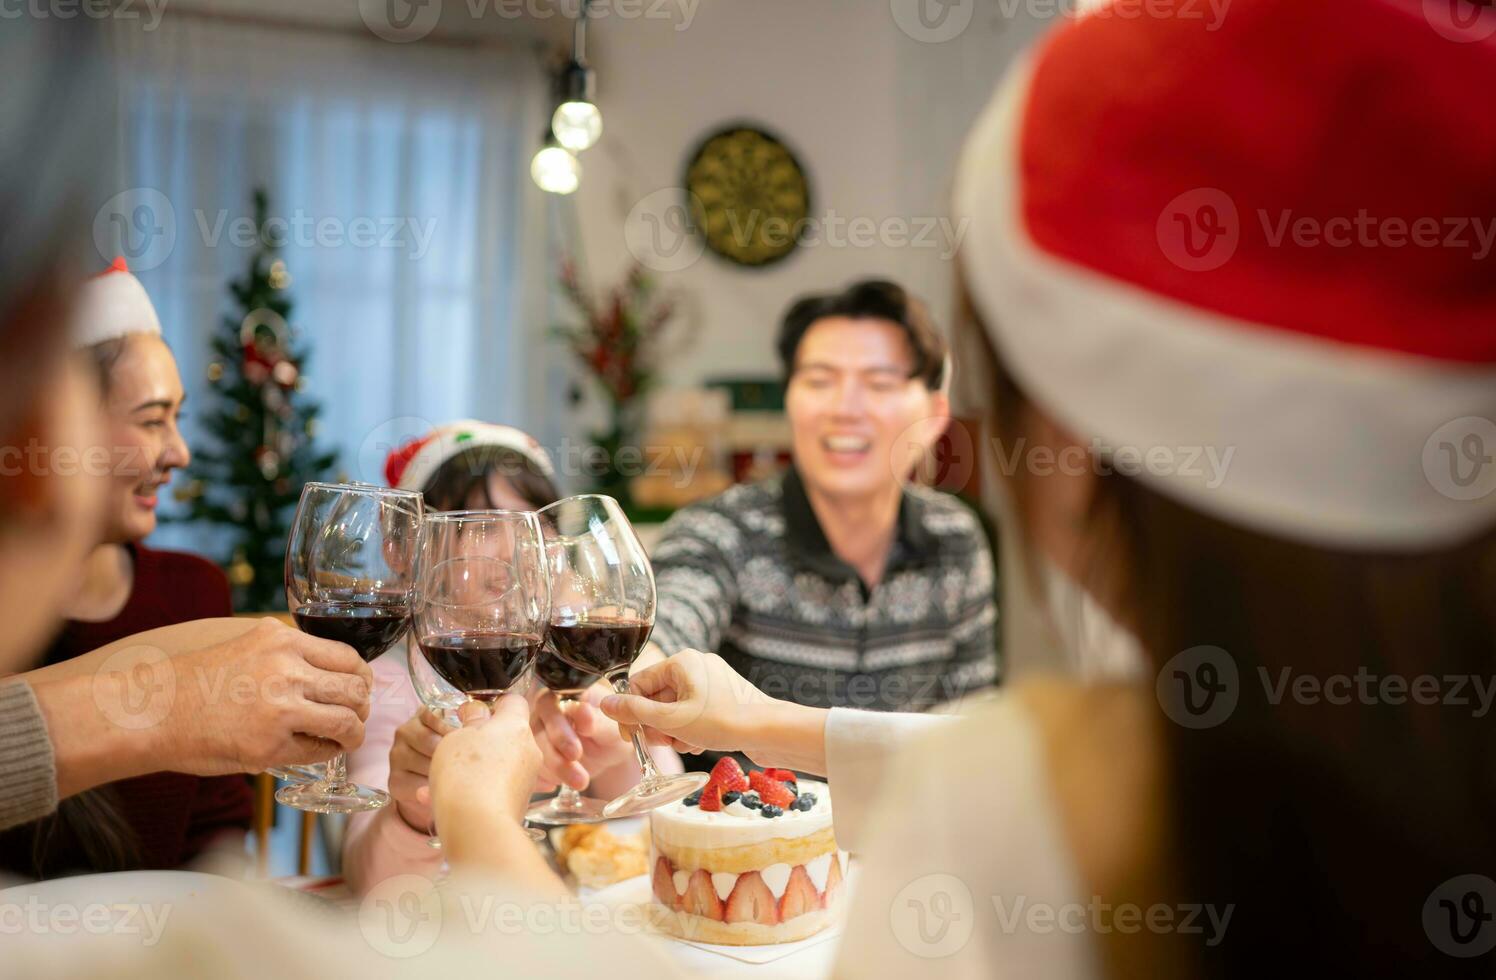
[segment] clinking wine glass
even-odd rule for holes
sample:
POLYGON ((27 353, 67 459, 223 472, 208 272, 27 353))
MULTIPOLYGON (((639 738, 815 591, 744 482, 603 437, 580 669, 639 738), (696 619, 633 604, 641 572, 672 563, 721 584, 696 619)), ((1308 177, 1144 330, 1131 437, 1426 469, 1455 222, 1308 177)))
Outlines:
MULTIPOLYGON (((579 669, 563 660, 555 653, 553 645, 548 641, 538 658, 535 667, 535 679, 556 695, 562 713, 572 711, 586 690, 603 678, 600 674, 579 669)), ((569 785, 563 783, 555 796, 532 807, 525 816, 533 823, 559 825, 602 821, 606 801, 586 797, 569 785)))
MULTIPOLYGON (((285 581, 289 608, 299 628, 305 633, 346 643, 369 663, 398 641, 408 628, 416 544, 424 511, 421 494, 362 484, 307 483, 303 489, 293 523, 286 556, 285 581)), ((340 753, 326 763, 321 780, 282 787, 275 796, 279 802, 300 809, 324 813, 347 813, 381 808, 391 800, 386 792, 351 783, 347 776, 345 755, 340 753)))
MULTIPOLYGON (((550 597, 542 535, 535 513, 495 510, 433 513, 427 516, 421 533, 417 581, 412 610, 415 645, 428 668, 466 698, 491 703, 518 685, 534 662, 545 637, 550 597)), ((421 676, 412 666, 412 681, 421 690, 421 676)), ((526 828, 535 841, 545 834, 526 828)))
MULTIPOLYGON (((558 657, 579 670, 603 675, 618 693, 628 693, 628 669, 644 647, 654 624, 656 599, 655 584, 650 561, 616 499, 601 495, 583 495, 564 499, 538 511, 545 536, 552 592, 548 641, 558 657)), ((641 732, 635 729, 632 741, 643 776, 635 787, 603 806, 604 818, 642 814, 683 798, 708 781, 706 773, 660 774, 644 745, 641 732)))

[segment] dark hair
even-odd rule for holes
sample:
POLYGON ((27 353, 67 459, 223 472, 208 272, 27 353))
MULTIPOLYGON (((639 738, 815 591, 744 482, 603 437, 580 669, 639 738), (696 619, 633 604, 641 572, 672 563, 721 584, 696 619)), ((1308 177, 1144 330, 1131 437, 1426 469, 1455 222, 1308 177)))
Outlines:
POLYGON ((835 317, 882 320, 895 324, 906 333, 914 359, 914 367, 910 377, 920 379, 929 390, 938 390, 944 384, 948 349, 946 341, 935 328, 926 306, 902 287, 887 280, 869 279, 855 282, 839 293, 805 296, 794 302, 784 316, 776 345, 787 378, 794 373, 798 348, 805 334, 819 320, 835 317))
POLYGON ((129 335, 101 341, 86 348, 81 352, 87 355, 94 369, 100 392, 107 396, 110 390, 112 372, 125 350, 129 335))
MULTIPOLYGON (((1361 669, 1380 676, 1491 678, 1496 658, 1496 532, 1427 554, 1357 553, 1292 542, 1240 529, 1194 510, 1128 477, 1112 472, 1098 476, 1088 522, 1089 538, 1122 569, 1119 603, 1152 663, 1146 693, 1163 741, 1169 796, 1166 813, 1173 832, 1169 868, 1157 870, 1178 902, 1234 906, 1229 932, 1217 946, 1194 949, 1202 976, 1259 977, 1280 971, 1283 962, 1334 963, 1346 976, 1419 975, 1436 959, 1442 975, 1489 974, 1488 959, 1446 960, 1425 929, 1422 910, 1440 886, 1457 876, 1496 868, 1496 727, 1467 706, 1396 704, 1379 697, 1342 703, 1274 696, 1270 686, 1301 675, 1355 677, 1361 669), (1194 730, 1169 722, 1152 693, 1152 679, 1175 654, 1207 644, 1225 651, 1237 666, 1239 699, 1228 719, 1213 727, 1194 730)), ((997 436, 1011 445, 1024 434, 1031 400, 995 356, 997 436)), ((1030 514, 1040 488, 1018 466, 1008 477, 1019 514, 1030 514)))
POLYGON ((25 16, 9 20, 0 35, 0 64, 5 65, 5 83, 0 90, 0 216, 0 342, 0 435, 9 435, 39 395, 38 387, 48 375, 43 366, 67 350, 67 317, 73 289, 87 269, 98 266, 98 257, 84 258, 97 200, 90 200, 110 172, 107 137, 113 130, 110 96, 113 87, 101 47, 97 25, 85 20, 25 16))
POLYGON ((527 456, 511 448, 494 446, 479 446, 462 452, 445 461, 428 480, 422 490, 428 509, 442 511, 463 509, 474 490, 480 491, 488 509, 494 506, 488 492, 488 477, 496 472, 507 480, 519 495, 537 509, 558 501, 560 495, 553 480, 539 469, 527 456))

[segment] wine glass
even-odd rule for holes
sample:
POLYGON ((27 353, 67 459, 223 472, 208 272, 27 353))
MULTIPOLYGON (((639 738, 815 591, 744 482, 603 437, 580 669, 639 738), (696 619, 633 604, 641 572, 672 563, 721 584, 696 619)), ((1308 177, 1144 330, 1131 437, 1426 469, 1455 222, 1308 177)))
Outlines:
MULTIPOLYGON (((548 640, 535 665, 535 678, 556 695, 561 711, 566 714, 579 704, 581 695, 602 678, 601 674, 578 669, 556 655, 553 644, 548 640)), ((563 782, 555 796, 532 807, 525 816, 533 823, 559 825, 602 821, 605 801, 581 796, 580 792, 563 782)))
MULTIPOLYGON (((455 712, 469 699, 439 675, 430 664, 412 636, 407 636, 407 664, 413 687, 422 704, 453 727, 461 726, 455 712)), ((435 830, 434 822, 428 828, 427 846, 438 850, 442 848, 442 843, 435 830)))
MULTIPOLYGON (((289 608, 299 628, 305 633, 346 643, 367 662, 381 655, 407 631, 417 540, 424 514, 421 494, 363 484, 312 483, 305 484, 293 522, 286 555, 285 580, 289 608)), ((326 763, 321 780, 282 787, 275 795, 279 802, 300 809, 324 813, 346 813, 380 808, 391 801, 386 792, 361 786, 348 781, 345 754, 339 753, 326 763)))
MULTIPOLYGON (((426 667, 466 698, 492 703, 519 684, 533 664, 545 636, 550 598, 542 534, 536 514, 529 512, 494 510, 432 513, 426 517, 420 540, 417 582, 412 608, 414 640, 426 667)), ((413 665, 412 680, 421 690, 420 674, 413 665)), ((543 832, 529 831, 533 839, 543 839, 543 832)))
MULTIPOLYGON (((560 659, 584 672, 602 674, 619 693, 628 693, 628 669, 646 643, 654 623, 656 594, 651 564, 618 502, 609 496, 591 494, 566 498, 539 511, 545 536, 552 590, 548 641, 560 659)), ((708 781, 704 773, 660 774, 645 747, 638 729, 633 732, 633 745, 644 777, 630 790, 603 806, 604 818, 641 814, 685 797, 708 781)))

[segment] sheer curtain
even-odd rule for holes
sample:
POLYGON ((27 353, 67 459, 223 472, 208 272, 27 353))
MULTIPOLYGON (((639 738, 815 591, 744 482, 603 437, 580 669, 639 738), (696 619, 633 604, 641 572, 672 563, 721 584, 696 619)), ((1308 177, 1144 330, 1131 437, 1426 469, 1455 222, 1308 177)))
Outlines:
MULTIPOLYGON (((141 278, 157 306, 189 391, 187 437, 200 435, 190 416, 207 408, 208 339, 233 306, 225 285, 248 267, 252 188, 265 186, 291 280, 292 322, 311 347, 306 389, 324 405, 318 439, 341 450, 340 469, 351 478, 377 482, 389 447, 431 422, 470 415, 534 427, 545 399, 526 359, 544 359, 548 271, 544 203, 528 178, 528 160, 545 125, 546 83, 538 58, 528 47, 400 45, 350 33, 275 27, 182 16, 165 18, 158 31, 120 37, 125 72, 122 186, 167 202, 154 217, 175 234, 168 247, 136 248, 141 278)), ((158 536, 167 544, 205 546, 194 530, 167 524, 158 536)))

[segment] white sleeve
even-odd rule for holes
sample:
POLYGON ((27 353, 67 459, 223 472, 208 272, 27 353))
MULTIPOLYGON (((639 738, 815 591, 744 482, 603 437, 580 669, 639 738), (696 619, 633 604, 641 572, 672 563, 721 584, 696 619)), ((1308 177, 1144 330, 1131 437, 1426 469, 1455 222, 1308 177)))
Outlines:
MULTIPOLYGON (((1089 925, 1089 903, 1063 836, 1040 738, 1026 710, 1010 697, 999 697, 966 717, 922 736, 912 748, 884 762, 889 773, 882 795, 867 810, 869 819, 852 866, 850 917, 833 976, 861 980, 939 975, 944 980, 988 980, 1011 977, 1031 980, 1095 980, 1102 975, 1089 925)), ((837 810, 843 801, 839 784, 834 789, 837 810)))
POLYGON ((840 847, 853 852, 860 851, 867 819, 891 760, 901 749, 925 735, 941 730, 956 722, 954 717, 926 714, 867 711, 834 707, 829 713, 824 730, 828 782, 833 787, 834 799, 833 817, 835 834, 840 847))

